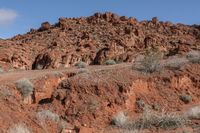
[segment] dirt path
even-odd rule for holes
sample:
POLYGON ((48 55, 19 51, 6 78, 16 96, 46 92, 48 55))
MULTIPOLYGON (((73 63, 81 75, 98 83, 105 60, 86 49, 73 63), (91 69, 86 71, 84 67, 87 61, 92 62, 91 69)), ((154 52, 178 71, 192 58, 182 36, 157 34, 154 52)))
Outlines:
MULTIPOLYGON (((9 72, 0 74, 0 83, 3 83, 14 82, 22 78, 36 79, 36 78, 44 76, 48 74, 62 73, 66 73, 75 72, 79 70, 80 69, 78 69, 74 67, 70 67, 72 68, 55 69, 36 70, 26 70, 22 71, 24 70, 9 72)), ((107 66, 88 66, 87 69, 91 71, 96 71, 105 70, 121 68, 127 67, 132 65, 128 63, 124 63, 124 64, 111 65, 107 66)))
POLYGON ((38 77, 44 76, 45 75, 54 73, 59 72, 72 71, 75 69, 60 69, 58 70, 33 70, 19 71, 11 72, 0 74, 0 83, 13 82, 19 79, 24 78, 34 79, 38 77))

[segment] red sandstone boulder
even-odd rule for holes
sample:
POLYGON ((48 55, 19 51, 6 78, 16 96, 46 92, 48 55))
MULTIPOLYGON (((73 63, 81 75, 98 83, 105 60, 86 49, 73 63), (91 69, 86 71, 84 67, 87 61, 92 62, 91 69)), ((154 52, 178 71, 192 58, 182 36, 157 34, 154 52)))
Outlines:
POLYGON ((50 29, 51 26, 49 22, 44 22, 43 24, 42 22, 40 29, 39 27, 39 31, 42 31, 50 29))

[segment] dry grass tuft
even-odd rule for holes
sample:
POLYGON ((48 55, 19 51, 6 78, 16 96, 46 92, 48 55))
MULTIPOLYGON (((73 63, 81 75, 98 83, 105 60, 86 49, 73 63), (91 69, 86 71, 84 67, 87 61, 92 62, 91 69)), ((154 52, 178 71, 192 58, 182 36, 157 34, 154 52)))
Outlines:
POLYGON ((126 126, 127 122, 128 122, 128 118, 125 114, 124 112, 120 112, 115 116, 114 116, 111 123, 114 125, 119 126, 117 127, 122 127, 126 126))
POLYGON ((8 133, 31 133, 30 129, 24 124, 19 124, 15 125, 11 128, 9 129, 8 133))
POLYGON ((32 93, 34 86, 28 79, 21 79, 16 82, 16 86, 19 91, 23 97, 27 97, 28 96, 32 93))
POLYGON ((200 106, 196 106, 192 108, 187 112, 187 116, 191 119, 200 119, 200 106))
POLYGON ((151 50, 147 50, 144 56, 145 57, 141 57, 137 59, 135 63, 137 64, 133 64, 133 69, 135 69, 136 67, 136 69, 145 73, 151 73, 156 72, 161 70, 162 68, 160 61, 162 57, 162 53, 155 49, 149 49, 151 50), (136 65, 138 66, 135 66, 136 65))

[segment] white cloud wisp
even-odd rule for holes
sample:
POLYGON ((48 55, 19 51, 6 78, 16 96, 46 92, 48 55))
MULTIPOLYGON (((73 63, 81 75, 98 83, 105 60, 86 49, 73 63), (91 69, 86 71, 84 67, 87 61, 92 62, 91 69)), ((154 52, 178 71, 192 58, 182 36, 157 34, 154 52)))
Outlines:
POLYGON ((9 9, 0 8, 0 26, 9 24, 13 22, 17 17, 18 15, 16 11, 9 9))

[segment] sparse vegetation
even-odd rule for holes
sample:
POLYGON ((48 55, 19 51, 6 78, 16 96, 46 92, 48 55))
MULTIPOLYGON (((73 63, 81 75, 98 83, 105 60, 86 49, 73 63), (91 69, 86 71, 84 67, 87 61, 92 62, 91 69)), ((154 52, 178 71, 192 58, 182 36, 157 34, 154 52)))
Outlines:
POLYGON ((3 98, 4 98, 8 97, 12 95, 12 92, 10 90, 7 86, 1 85, 0 88, 0 99, 3 98))
POLYGON ((193 51, 195 50, 191 51, 186 55, 188 56, 186 56, 189 61, 193 63, 200 63, 200 52, 198 51, 193 51))
POLYGON ((78 74, 85 73, 89 73, 89 70, 85 68, 80 68, 78 72, 78 74))
POLYGON ((110 60, 106 60, 105 63, 107 65, 115 65, 117 63, 113 60, 109 59, 110 60))
POLYGON ((65 75, 61 72, 55 71, 51 73, 54 75, 58 76, 62 76, 65 75))
POLYGON ((115 133, 146 133, 137 129, 133 130, 129 129, 118 129, 118 132, 115 133))
POLYGON ((158 104, 153 104, 152 107, 152 109, 157 111, 160 110, 160 105, 158 104))
POLYGON ((185 103, 187 104, 188 103, 192 101, 192 96, 185 94, 180 96, 180 100, 181 100, 185 103))
POLYGON ((38 120, 39 119, 42 123, 43 122, 47 120, 50 120, 55 122, 59 122, 60 120, 60 119, 59 115, 58 115, 54 113, 49 110, 44 110, 39 112, 38 112, 36 116, 38 120))
POLYGON ((88 109, 91 113, 92 112, 96 111, 97 107, 98 109, 99 103, 98 101, 94 99, 94 100, 89 101, 88 104, 88 109))
POLYGON ((136 102, 136 104, 139 109, 144 109, 145 107, 145 102, 141 99, 137 99, 136 102))
POLYGON ((1 67, 0 69, 0 73, 3 73, 4 71, 1 67))
POLYGON ((16 82, 16 86, 19 91, 23 97, 26 97, 30 95, 33 91, 34 85, 27 79, 21 79, 16 82))
POLYGON ((120 112, 115 116, 114 116, 111 123, 114 125, 119 126, 117 127, 122 127, 126 126, 127 122, 128 122, 128 118, 125 114, 124 112, 120 112))
POLYGON ((81 61, 78 62, 74 65, 78 68, 86 68, 87 66, 87 64, 85 62, 81 61))
POLYGON ((191 133, 188 131, 184 131, 181 133, 191 133))
POLYGON ((47 126, 48 126, 47 123, 48 121, 55 122, 59 127, 59 132, 61 132, 67 125, 66 121, 65 121, 61 118, 60 118, 58 114, 51 112, 53 111, 47 110, 43 110, 39 112, 37 112, 36 117, 39 122, 39 123, 43 128, 45 132, 51 132, 46 129, 48 129, 47 126))
POLYGON ((24 124, 19 124, 15 125, 11 128, 9 129, 8 133, 31 133, 30 129, 24 124))
POLYGON ((0 64, 0 74, 4 72, 4 70, 0 64))
MULTIPOLYGON (((137 60, 136 63, 140 65, 136 67, 137 70, 142 71, 146 73, 152 73, 158 71, 162 70, 161 69, 161 66, 160 61, 162 57, 161 51, 160 53, 157 49, 150 49, 152 50, 147 50, 143 58, 139 58, 142 60, 137 60)), ((132 67, 135 68, 135 66, 132 67)))
POLYGON ((187 112, 187 116, 192 119, 200 119, 200 106, 196 106, 192 108, 187 112))
POLYGON ((186 124, 188 121, 187 117, 182 116, 175 113, 168 113, 164 112, 160 113, 152 111, 151 111, 147 109, 142 115, 140 118, 134 121, 128 121, 128 116, 124 116, 126 115, 122 112, 121 112, 113 118, 112 123, 113 124, 119 127, 126 129, 128 129, 128 131, 140 131, 144 129, 147 129, 155 127, 158 128, 167 129, 171 129, 180 127, 186 124))
POLYGON ((167 60, 167 61, 164 66, 170 69, 177 70, 184 66, 187 62, 188 64, 188 60, 185 58, 179 58, 175 57, 172 59, 167 60))
POLYGON ((161 112, 163 113, 158 113, 151 111, 147 110, 149 111, 145 111, 140 119, 130 124, 129 126, 134 129, 142 129, 155 127, 167 129, 170 128, 176 128, 184 125, 187 121, 188 120, 184 117, 174 113, 169 113, 161 112))

